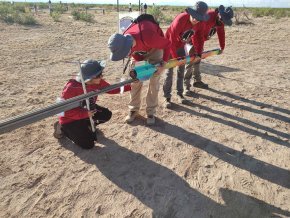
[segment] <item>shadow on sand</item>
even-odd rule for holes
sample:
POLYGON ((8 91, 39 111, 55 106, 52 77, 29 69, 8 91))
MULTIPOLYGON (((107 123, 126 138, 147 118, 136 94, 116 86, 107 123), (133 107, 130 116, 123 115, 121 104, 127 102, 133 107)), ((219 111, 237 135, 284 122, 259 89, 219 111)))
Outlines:
MULTIPOLYGON (((275 106, 268 104, 260 102, 254 100, 250 100, 243 97, 226 92, 217 90, 212 88, 210 88, 209 91, 210 91, 217 94, 225 96, 231 98, 235 100, 241 101, 247 103, 260 107, 261 109, 266 108, 270 108, 274 110, 278 111, 282 113, 285 113, 286 115, 290 115, 290 110, 289 110, 275 106)), ((288 119, 288 122, 290 122, 290 116, 288 119)))
MULTIPOLYGON (((95 147, 91 150, 83 150, 73 144, 68 140, 61 140, 63 146, 74 153, 85 162, 94 165, 113 183, 126 192, 133 195, 141 202, 148 207, 152 209, 152 217, 195 217, 199 218, 208 217, 219 217, 223 218, 242 217, 249 217, 258 218, 273 217, 274 214, 280 214, 286 216, 290 216, 289 212, 273 206, 254 198, 238 192, 226 189, 220 189, 221 195, 225 201, 225 205, 219 204, 196 190, 191 188, 185 180, 184 180, 173 171, 161 165, 154 162, 143 155, 131 151, 119 145, 116 141, 105 138, 101 138, 101 143, 106 147, 100 148, 95 147)), ((169 125, 163 133, 178 138, 179 127, 169 125)), ((228 154, 222 154, 218 156, 228 156, 228 154)), ((196 141, 194 138, 199 136, 194 136, 192 141, 196 141)), ((197 147, 202 147, 205 145, 197 145, 197 147)), ((277 168, 271 168, 271 170, 277 170, 277 168)), ((157 127, 159 130, 164 128, 157 127)), ((163 126, 168 124, 163 123, 163 126)))
POLYGON ((223 73, 227 73, 240 72, 243 71, 237 68, 227 67, 226 66, 210 64, 209 62, 201 62, 201 72, 205 73, 203 74, 214 75, 221 75, 223 73))

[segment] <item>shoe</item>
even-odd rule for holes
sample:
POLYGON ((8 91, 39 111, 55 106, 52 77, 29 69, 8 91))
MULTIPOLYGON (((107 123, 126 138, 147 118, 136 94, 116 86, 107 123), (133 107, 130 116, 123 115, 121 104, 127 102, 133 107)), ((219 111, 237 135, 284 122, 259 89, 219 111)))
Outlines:
POLYGON ((204 89, 208 89, 209 88, 208 84, 206 84, 201 81, 197 82, 194 82, 193 85, 195 87, 204 89))
POLYGON ((192 92, 188 89, 189 90, 185 90, 184 95, 187 96, 191 96, 192 94, 192 92))
POLYGON ((146 122, 147 122, 147 125, 154 125, 155 123, 155 119, 154 115, 148 115, 146 122))
POLYGON ((171 100, 170 98, 166 98, 165 101, 164 105, 165 105, 166 108, 171 108, 172 105, 171 100))
POLYGON ((61 126, 58 121, 54 123, 54 131, 53 135, 56 139, 60 139, 64 137, 63 132, 62 134, 61 126))
POLYGON ((176 95, 178 96, 178 99, 179 103, 184 104, 185 104, 189 101, 181 94, 176 95))
POLYGON ((131 111, 130 110, 129 115, 126 116, 125 121, 127 123, 132 123, 135 119, 137 117, 138 113, 137 111, 131 111))

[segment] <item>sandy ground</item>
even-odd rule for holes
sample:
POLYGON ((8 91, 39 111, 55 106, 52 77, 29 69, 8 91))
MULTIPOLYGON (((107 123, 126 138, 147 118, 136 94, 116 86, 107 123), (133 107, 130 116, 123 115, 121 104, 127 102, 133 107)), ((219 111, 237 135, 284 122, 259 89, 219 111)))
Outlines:
MULTIPOLYGON (((174 106, 172 110, 165 109, 162 105, 163 99, 161 90, 156 125, 152 127, 145 126, 145 110, 141 110, 141 118, 131 125, 127 125, 123 121, 127 113, 128 92, 123 95, 99 95, 99 103, 110 108, 114 115, 110 122, 100 127, 105 136, 100 136, 95 148, 89 151, 82 150, 66 139, 58 141, 52 137, 55 116, 0 136, 0 217, 178 217, 182 218, 195 217, 254 217, 290 217, 290 39, 290 19, 259 18, 253 21, 255 25, 227 27, 227 46, 224 54, 209 58, 202 63, 203 80, 211 86, 209 90, 196 90, 187 106, 176 103, 176 95, 173 96, 174 106)), ((77 65, 65 63, 65 61, 84 60, 89 58, 100 59, 108 59, 109 51, 106 46, 107 38, 117 30, 117 14, 112 12, 105 15, 96 14, 96 23, 90 24, 73 21, 69 15, 62 16, 60 23, 55 23, 45 14, 38 14, 39 25, 34 27, 0 24, 0 120, 49 105, 59 96, 64 84, 78 69, 77 65)), ((108 62, 105 78, 112 83, 119 81, 121 74, 122 62, 116 63, 108 62)), ((206 49, 217 48, 219 41, 215 38, 206 43, 206 49)))

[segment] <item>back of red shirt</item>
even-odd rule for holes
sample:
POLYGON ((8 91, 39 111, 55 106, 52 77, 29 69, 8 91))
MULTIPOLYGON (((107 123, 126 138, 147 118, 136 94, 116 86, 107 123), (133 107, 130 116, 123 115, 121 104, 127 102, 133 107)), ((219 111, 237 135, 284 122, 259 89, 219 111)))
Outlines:
POLYGON ((152 49, 154 48, 156 49, 160 49, 164 50, 163 60, 167 62, 169 54, 170 41, 166 38, 164 36, 163 32, 158 25, 155 24, 150 21, 146 21, 144 20, 137 24, 132 24, 132 25, 129 29, 124 32, 124 35, 129 34, 135 39, 136 43, 136 44, 131 50, 131 54, 134 58, 135 59, 139 61, 143 60, 141 55, 135 55, 134 52, 148 52, 152 49))

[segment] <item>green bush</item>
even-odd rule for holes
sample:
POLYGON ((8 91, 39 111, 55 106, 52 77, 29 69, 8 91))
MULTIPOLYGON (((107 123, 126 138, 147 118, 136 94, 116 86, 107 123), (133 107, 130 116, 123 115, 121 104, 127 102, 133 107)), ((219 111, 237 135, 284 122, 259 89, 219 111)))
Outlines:
POLYGON ((15 23, 23 25, 33 25, 37 24, 37 23, 34 17, 29 13, 25 13, 25 7, 22 5, 20 5, 21 7, 15 5, 7 4, 0 4, 0 20, 4 21, 4 22, 12 24, 15 23))
POLYGON ((148 14, 154 15, 153 16, 157 22, 161 22, 164 21, 164 15, 158 6, 154 6, 156 7, 150 7, 148 10, 148 14))
POLYGON ((66 9, 65 5, 61 4, 54 4, 53 7, 53 12, 55 12, 59 14, 63 14, 66 10, 66 9))
POLYGON ((26 14, 22 13, 24 14, 18 14, 20 15, 16 17, 15 22, 16 23, 23 25, 33 25, 37 24, 37 23, 34 17, 32 17, 34 16, 30 14, 26 14))
POLYGON ((163 19, 163 22, 167 24, 171 24, 171 22, 172 22, 174 18, 169 16, 165 16, 163 19))
POLYGON ((288 17, 290 16, 290 9, 288 8, 251 8, 250 10, 252 13, 253 17, 260 17, 269 16, 277 18, 288 17))
POLYGON ((52 19, 56 22, 60 22, 60 20, 61 14, 59 12, 55 11, 54 10, 51 14, 52 19))
POLYGON ((87 22, 93 22, 94 18, 94 15, 92 14, 87 13, 83 12, 81 12, 74 10, 75 11, 71 11, 73 12, 71 13, 75 21, 76 20, 81 20, 87 22))

